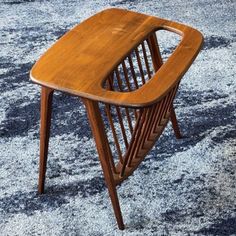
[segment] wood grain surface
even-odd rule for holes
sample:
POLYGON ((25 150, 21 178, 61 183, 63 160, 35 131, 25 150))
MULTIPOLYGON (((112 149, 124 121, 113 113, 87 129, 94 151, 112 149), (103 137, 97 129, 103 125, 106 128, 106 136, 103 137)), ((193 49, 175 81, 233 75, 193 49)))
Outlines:
POLYGON ((58 40, 38 61, 31 70, 30 76, 33 81, 44 86, 94 100, 118 105, 134 107, 142 107, 151 105, 160 100, 170 90, 189 68, 199 51, 203 42, 203 38, 200 32, 190 27, 174 22, 126 10, 111 8, 103 11, 91 17, 75 27, 58 40), (137 90, 125 92, 106 90, 102 85, 104 81, 122 60, 139 44, 146 38, 154 32, 162 29, 174 32, 182 36, 182 40, 172 54, 149 81, 137 90))

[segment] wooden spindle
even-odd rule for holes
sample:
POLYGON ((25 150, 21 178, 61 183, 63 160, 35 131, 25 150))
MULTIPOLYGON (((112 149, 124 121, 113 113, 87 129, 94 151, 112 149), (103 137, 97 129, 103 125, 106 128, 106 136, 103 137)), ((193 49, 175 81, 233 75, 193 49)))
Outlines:
POLYGON ((132 91, 131 86, 129 80, 127 69, 125 63, 125 61, 122 61, 122 68, 124 73, 124 77, 128 88, 128 91, 132 91))
POLYGON ((151 136, 152 136, 154 128, 154 125, 156 120, 158 116, 159 111, 160 113, 161 102, 157 102, 159 103, 155 104, 155 106, 152 116, 152 123, 150 123, 150 127, 148 129, 145 140, 144 141, 142 144, 142 148, 143 146, 145 141, 150 139, 148 138, 151 136))
POLYGON ((159 70, 158 69, 162 66, 163 62, 160 52, 158 42, 156 36, 156 34, 154 33, 151 35, 150 35, 147 41, 148 45, 149 45, 149 49, 151 54, 153 65, 155 72, 159 70))
POLYGON ((142 124, 141 131, 139 135, 138 139, 136 143, 132 157, 132 158, 129 163, 129 166, 133 158, 139 158, 137 154, 138 154, 138 153, 141 148, 141 144, 143 137, 145 133, 145 131, 147 128, 147 126, 151 112, 152 112, 152 109, 148 108, 145 108, 145 116, 142 124))
POLYGON ((121 177, 125 176, 124 175, 126 166, 130 163, 130 159, 132 156, 132 150, 133 150, 138 139, 139 135, 141 129, 145 114, 145 108, 143 113, 143 110, 140 110, 140 112, 135 125, 133 135, 132 135, 129 147, 126 152, 125 156, 124 157, 124 162, 121 169, 120 174, 121 177), (143 115, 144 113, 144 116, 143 115))
POLYGON ((148 60, 147 57, 147 55, 144 43, 143 41, 141 44, 142 45, 142 49, 144 57, 144 59, 147 71, 149 79, 151 79, 152 76, 151 73, 148 60))
POLYGON ((166 95, 161 101, 160 108, 157 113, 154 125, 153 126, 153 133, 157 133, 158 123, 159 125, 163 112, 164 114, 164 109, 168 99, 168 95, 166 95))
MULTIPOLYGON (((126 118, 127 116, 128 125, 131 133, 132 135, 133 129, 133 128, 129 112, 128 108, 125 108, 126 118)), ((115 71, 116 75, 116 76, 118 83, 119 88, 122 93, 123 90, 121 83, 121 80, 118 70, 115 71)), ((130 89, 130 85, 128 86, 129 90, 130 91, 131 91, 130 89)), ((127 75, 126 75, 127 77, 129 76, 127 75)))
POLYGON ((143 70, 141 61, 138 49, 136 47, 135 52, 137 60, 140 73, 143 85, 144 83, 145 85, 145 78, 143 70))
POLYGON ((140 88, 139 87, 136 75, 133 64, 132 60, 130 55, 129 54, 128 59, 131 71, 132 76, 136 89, 140 88))
POLYGON ((121 92, 123 91, 122 83, 122 79, 121 79, 119 74, 118 67, 115 71, 115 74, 117 79, 118 87, 121 92))
POLYGON ((150 114, 148 118, 147 125, 145 129, 144 134, 141 140, 140 145, 141 149, 143 147, 145 142, 148 138, 151 131, 152 127, 154 123, 154 116, 157 109, 156 109, 159 104, 155 105, 157 104, 153 105, 149 108, 150 110, 150 114))
MULTIPOLYGON (((166 119, 168 114, 168 112, 170 109, 170 107, 173 102, 173 100, 175 96, 177 90, 177 86, 174 87, 174 89, 173 87, 169 93, 170 93, 170 96, 166 105, 165 111, 162 118, 166 119)), ((169 116, 168 117, 169 119, 169 116)))
POLYGON ((123 163, 122 151, 121 150, 119 142, 116 131, 113 121, 110 109, 110 105, 106 104, 105 105, 106 112, 108 119, 108 120, 110 124, 113 136, 114 141, 115 143, 119 158, 120 162, 123 163))
POLYGON ((126 134, 124 125, 122 116, 120 110, 119 106, 115 105, 115 108, 117 113, 118 119, 120 126, 123 137, 123 138, 126 148, 128 148, 128 141, 127 136, 126 134))

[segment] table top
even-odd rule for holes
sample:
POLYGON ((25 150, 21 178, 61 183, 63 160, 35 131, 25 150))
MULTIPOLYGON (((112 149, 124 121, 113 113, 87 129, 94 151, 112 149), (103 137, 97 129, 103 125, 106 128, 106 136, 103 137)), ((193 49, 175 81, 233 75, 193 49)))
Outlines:
POLYGON ((185 25, 159 18, 121 9, 112 8, 103 11, 89 18, 73 28, 58 40, 35 64, 30 72, 30 76, 33 81, 41 85, 83 97, 95 100, 119 105, 135 107, 146 106, 150 105, 157 101, 180 79, 190 66, 200 50, 202 44, 203 38, 200 32, 192 28, 185 25), (167 61, 164 63, 151 80, 137 90, 130 92, 109 91, 102 87, 103 82, 114 69, 129 53, 136 46, 148 35, 159 29, 163 29, 174 32, 182 36, 182 40, 167 61))

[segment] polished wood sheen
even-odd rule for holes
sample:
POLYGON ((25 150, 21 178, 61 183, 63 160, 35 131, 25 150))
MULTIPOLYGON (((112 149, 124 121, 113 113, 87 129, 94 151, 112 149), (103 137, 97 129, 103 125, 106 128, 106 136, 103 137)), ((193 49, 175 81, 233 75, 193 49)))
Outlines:
MULTIPOLYGON (((202 41, 202 35, 196 30, 185 25, 151 16, 120 9, 109 9, 101 12, 88 19, 72 29, 57 41, 40 59, 31 70, 30 77, 35 82, 48 87, 91 99, 98 101, 127 106, 146 106, 158 101, 164 95, 166 91, 172 88, 176 81, 180 79, 192 63, 199 51, 202 41), (163 29, 174 32, 182 36, 182 40, 174 52, 165 64, 158 71, 152 79, 138 90, 129 93, 108 91, 102 87, 102 83, 110 73, 133 48, 150 34, 161 29, 163 29)), ((154 56, 157 52, 153 52, 154 56)))
POLYGON ((39 194, 44 192, 46 169, 48 150, 51 119, 52 99, 54 90, 60 90, 81 97, 86 109, 88 118, 96 145, 105 180, 109 193, 119 229, 124 229, 124 225, 117 193, 116 186, 120 184, 135 171, 161 135, 170 119, 177 139, 182 137, 180 131, 173 104, 181 79, 192 63, 200 50, 203 40, 200 32, 188 26, 156 17, 119 9, 108 9, 93 16, 75 27, 58 40, 36 63, 32 69, 30 75, 31 79, 42 86, 41 95, 40 159, 39 170, 39 194), (158 43, 157 31, 164 30, 174 32, 182 37, 180 42, 167 61, 163 62, 158 43))

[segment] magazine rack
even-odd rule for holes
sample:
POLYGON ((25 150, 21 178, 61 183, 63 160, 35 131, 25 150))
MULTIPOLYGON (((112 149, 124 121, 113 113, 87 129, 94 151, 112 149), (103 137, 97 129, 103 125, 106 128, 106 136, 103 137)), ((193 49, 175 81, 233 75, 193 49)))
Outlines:
POLYGON ((117 195, 116 186, 130 176, 143 160, 165 128, 169 120, 171 120, 176 137, 181 137, 173 106, 173 102, 180 80, 190 66, 200 50, 203 39, 201 33, 194 29, 185 25, 151 16, 120 9, 109 9, 96 14, 75 27, 58 40, 38 61, 31 70, 30 78, 42 86, 41 97, 40 159, 39 174, 39 193, 43 193, 45 178, 50 126, 53 90, 57 90, 66 92, 80 97, 85 105, 88 117, 96 144, 99 157, 119 228, 124 229, 123 221, 117 195), (165 30, 173 32, 183 37, 179 44, 164 64, 161 57, 156 35, 158 30, 165 30))

